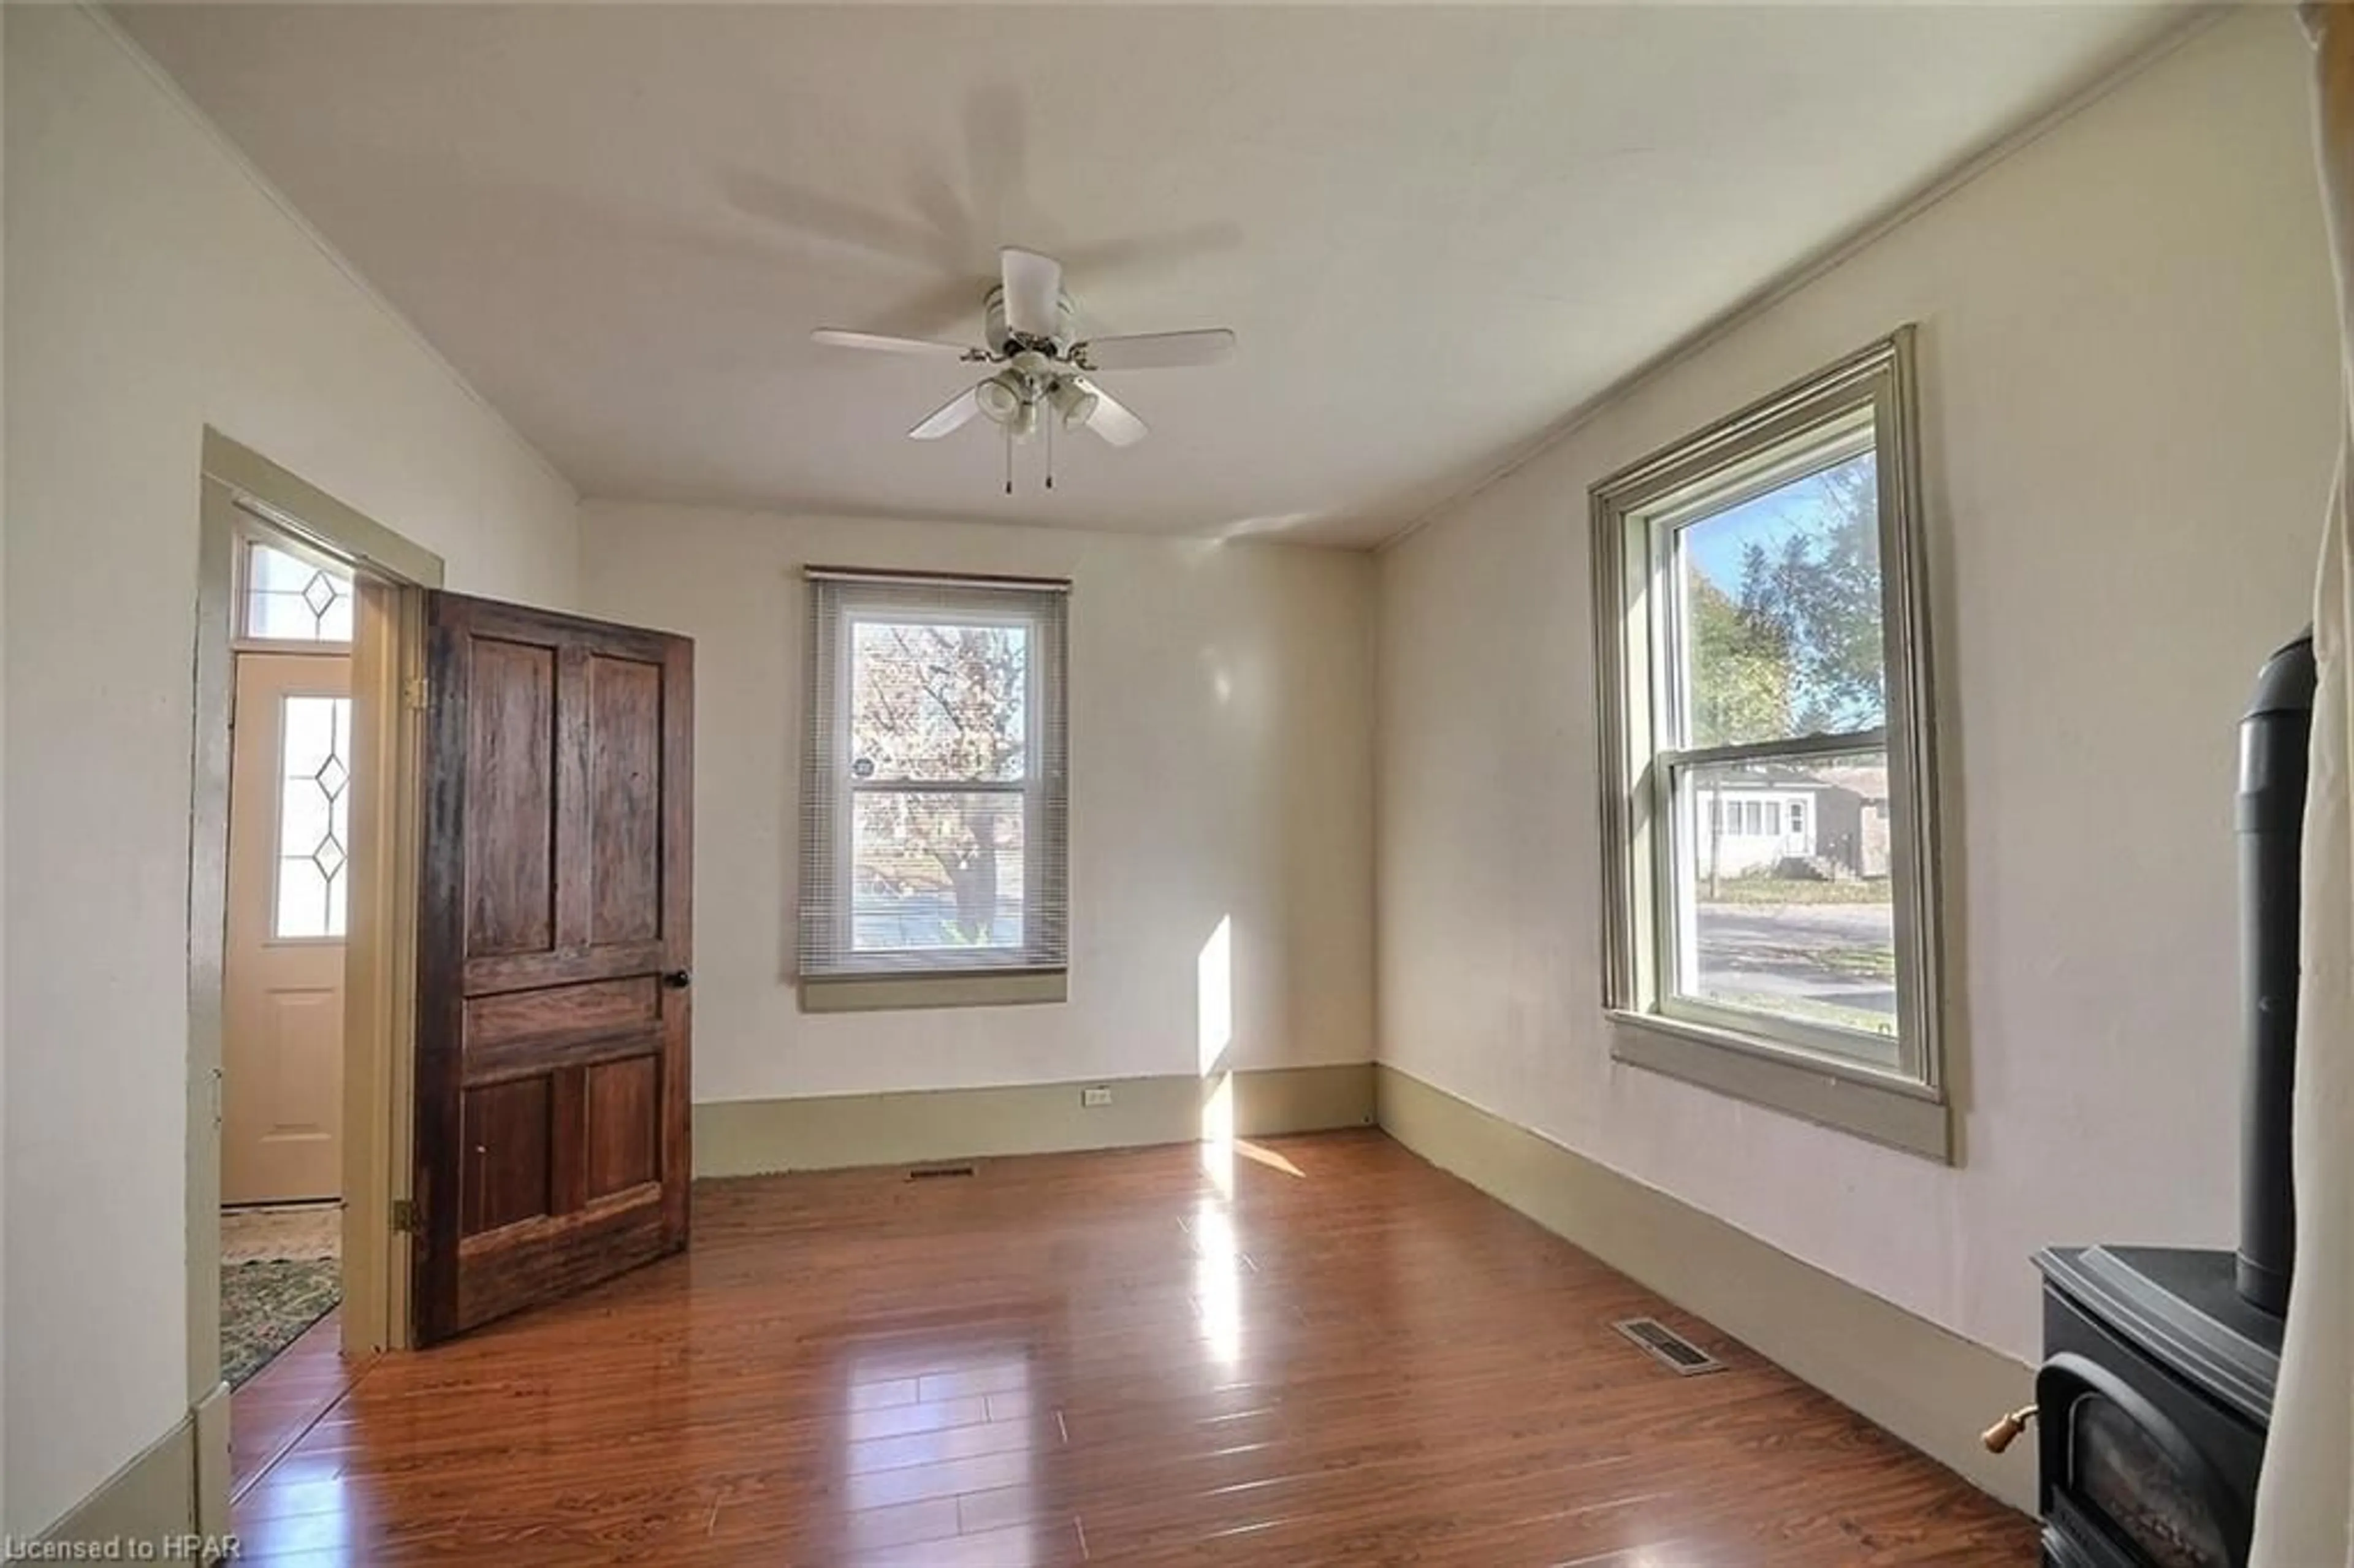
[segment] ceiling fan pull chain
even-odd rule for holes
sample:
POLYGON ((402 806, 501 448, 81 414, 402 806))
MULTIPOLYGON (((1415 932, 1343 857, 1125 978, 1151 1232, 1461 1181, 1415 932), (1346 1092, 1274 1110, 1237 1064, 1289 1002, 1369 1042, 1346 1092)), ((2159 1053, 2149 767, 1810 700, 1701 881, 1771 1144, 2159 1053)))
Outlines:
POLYGON ((1054 489, 1054 446, 1055 418, 1050 406, 1043 421, 1045 429, 1045 464, 1044 489, 1050 492, 1054 489))
POLYGON ((1013 494, 1013 437, 1010 423, 1003 428, 1005 461, 1004 493, 1009 497, 1013 494))

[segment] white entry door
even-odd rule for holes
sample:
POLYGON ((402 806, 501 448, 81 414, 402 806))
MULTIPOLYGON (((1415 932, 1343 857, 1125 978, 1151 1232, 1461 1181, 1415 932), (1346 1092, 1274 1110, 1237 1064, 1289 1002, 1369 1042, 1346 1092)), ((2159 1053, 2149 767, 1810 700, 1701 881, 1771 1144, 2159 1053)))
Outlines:
POLYGON ((352 749, 348 654, 240 652, 236 673, 224 988, 222 1202, 232 1204, 323 1199, 340 1196, 345 894, 352 749))

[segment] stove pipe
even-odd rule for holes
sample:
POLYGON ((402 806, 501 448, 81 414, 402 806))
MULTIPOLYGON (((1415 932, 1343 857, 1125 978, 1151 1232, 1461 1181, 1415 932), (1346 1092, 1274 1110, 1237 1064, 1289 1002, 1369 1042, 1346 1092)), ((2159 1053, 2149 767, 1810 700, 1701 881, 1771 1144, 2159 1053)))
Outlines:
POLYGON ((2260 672, 2253 701, 2241 724, 2237 813, 2243 1018, 2247 1047, 2243 1107, 2241 1234, 2236 1264, 2236 1288, 2248 1302, 2274 1314, 2285 1313, 2294 1263, 2295 1221, 2291 1141, 2299 969, 2300 853, 2316 671, 2310 630, 2270 656, 2260 672))

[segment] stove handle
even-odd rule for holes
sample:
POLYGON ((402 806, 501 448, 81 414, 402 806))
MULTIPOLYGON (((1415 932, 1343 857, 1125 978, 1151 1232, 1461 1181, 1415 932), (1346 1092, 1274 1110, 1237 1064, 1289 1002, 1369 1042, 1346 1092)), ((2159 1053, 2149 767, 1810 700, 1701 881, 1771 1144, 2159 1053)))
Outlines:
POLYGON ((2038 1415, 2038 1405, 2030 1404, 2009 1413, 1979 1435, 1982 1445, 1989 1453, 2002 1454, 2038 1415))

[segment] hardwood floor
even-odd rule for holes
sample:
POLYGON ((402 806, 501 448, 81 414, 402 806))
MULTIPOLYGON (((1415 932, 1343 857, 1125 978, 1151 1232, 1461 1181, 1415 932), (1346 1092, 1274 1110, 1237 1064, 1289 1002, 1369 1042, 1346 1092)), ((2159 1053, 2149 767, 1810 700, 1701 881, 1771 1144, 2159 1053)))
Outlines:
POLYGON ((345 1358, 341 1351, 340 1308, 331 1310, 231 1393, 230 1405, 231 1496, 239 1496, 355 1383, 371 1358, 345 1358))
POLYGON ((955 1565, 1400 1563, 1681 1568, 1687 1564, 2031 1563, 2032 1525, 1822 1395, 1372 1131, 1237 1145, 1223 1183, 1193 1147, 988 1161, 971 1178, 852 1171, 706 1183, 696 1190, 692 1252, 425 1354, 385 1357, 235 1507, 245 1562, 311 1565, 404 1563, 955 1565), (1664 1316, 1729 1363, 1723 1373, 1679 1379, 1607 1327, 1638 1312, 1664 1316))

